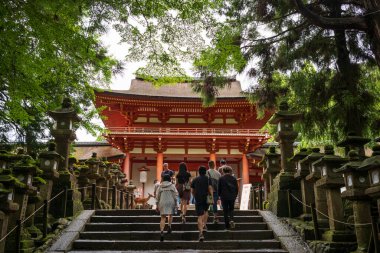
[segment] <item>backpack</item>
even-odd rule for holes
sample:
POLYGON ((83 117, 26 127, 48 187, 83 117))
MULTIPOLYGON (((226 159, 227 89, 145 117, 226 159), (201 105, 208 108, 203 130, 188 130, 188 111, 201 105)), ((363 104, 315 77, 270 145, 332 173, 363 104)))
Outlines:
POLYGON ((213 191, 216 192, 218 191, 218 180, 214 179, 216 178, 211 177, 210 173, 211 172, 207 171, 207 174, 209 178, 211 186, 213 187, 213 191))

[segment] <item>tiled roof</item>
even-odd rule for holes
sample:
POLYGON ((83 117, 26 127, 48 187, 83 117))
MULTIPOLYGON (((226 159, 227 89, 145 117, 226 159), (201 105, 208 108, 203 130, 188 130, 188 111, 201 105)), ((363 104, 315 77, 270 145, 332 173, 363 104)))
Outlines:
MULTIPOLYGON (((191 87, 191 83, 179 83, 171 85, 164 85, 160 87, 156 87, 149 82, 143 80, 135 79, 131 82, 130 90, 117 90, 105 91, 105 93, 110 93, 122 95, 124 94, 127 95, 148 96, 153 97, 172 97, 195 98, 200 98, 200 95, 194 92, 191 87)), ((244 98, 244 95, 240 92, 242 92, 241 86, 239 81, 232 81, 230 86, 219 90, 218 98, 244 98)))
POLYGON ((124 153, 108 144, 109 145, 99 145, 98 146, 96 142, 92 143, 94 144, 93 146, 89 145, 83 146, 75 146, 73 156, 79 160, 86 160, 90 158, 91 158, 93 152, 97 153, 97 157, 101 158, 104 157, 108 158, 119 157, 123 157, 124 153))

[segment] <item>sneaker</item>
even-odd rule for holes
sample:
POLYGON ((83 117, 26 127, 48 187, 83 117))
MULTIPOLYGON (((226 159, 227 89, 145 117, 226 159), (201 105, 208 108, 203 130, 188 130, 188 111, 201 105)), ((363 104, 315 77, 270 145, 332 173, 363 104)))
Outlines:
POLYGON ((163 231, 161 231, 160 238, 160 242, 163 242, 164 240, 164 235, 163 231))
POLYGON ((171 225, 170 227, 169 225, 167 232, 167 234, 170 234, 172 231, 171 225))
POLYGON ((218 224, 219 223, 219 219, 214 217, 213 224, 218 224))
POLYGON ((230 221, 230 226, 233 230, 235 227, 235 225, 234 221, 230 221))
POLYGON ((208 229, 206 225, 204 225, 203 230, 203 231, 207 232, 208 229))
POLYGON ((199 242, 203 242, 204 240, 204 236, 205 235, 201 234, 199 236, 199 242))

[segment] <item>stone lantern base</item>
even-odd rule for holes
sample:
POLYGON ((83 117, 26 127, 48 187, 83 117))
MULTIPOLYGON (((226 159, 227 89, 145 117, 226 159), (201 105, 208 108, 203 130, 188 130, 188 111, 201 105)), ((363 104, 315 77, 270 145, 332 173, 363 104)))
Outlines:
MULTIPOLYGON (((83 206, 81 200, 81 194, 77 189, 76 191, 77 180, 75 176, 69 173, 62 173, 57 181, 55 182, 52 197, 61 192, 66 186, 69 190, 67 196, 66 217, 74 216, 83 210, 83 206)), ((64 193, 55 199, 55 203, 50 205, 51 212, 55 218, 59 218, 63 217, 64 213, 64 193)))
MULTIPOLYGON (((273 181, 273 185, 272 186, 271 191, 268 196, 269 206, 269 210, 270 210, 279 217, 289 217, 288 196, 288 190, 291 190, 291 192, 297 199, 301 199, 300 182, 294 178, 294 173, 286 172, 280 172, 273 181)), ((296 217, 302 215, 302 204, 297 201, 293 198, 291 199, 292 207, 292 217, 296 217)))

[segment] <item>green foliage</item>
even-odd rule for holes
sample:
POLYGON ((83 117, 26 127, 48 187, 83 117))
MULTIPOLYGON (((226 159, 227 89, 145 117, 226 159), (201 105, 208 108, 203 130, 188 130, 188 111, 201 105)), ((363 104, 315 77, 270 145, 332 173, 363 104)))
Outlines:
MULTIPOLYGON (((301 132, 302 140, 315 143, 334 143, 350 132, 369 137, 373 137, 379 134, 378 98, 378 69, 373 68, 375 62, 373 54, 370 50, 369 38, 366 34, 342 30, 329 30, 311 25, 303 16, 298 13, 291 1, 248 0, 225 0, 222 7, 216 15, 222 16, 221 22, 216 22, 211 46, 195 59, 194 65, 206 71, 207 75, 217 78, 231 72, 238 73, 245 70, 252 79, 252 84, 246 93, 248 100, 256 104, 261 117, 265 109, 276 109, 279 101, 286 99, 293 109, 303 113, 305 117, 297 127, 301 132)), ((363 6, 356 6, 338 1, 321 1, 313 3, 313 11, 325 16, 336 17, 359 14, 363 6)), ((266 126, 268 130, 275 131, 271 126, 266 126)))

